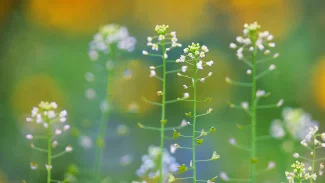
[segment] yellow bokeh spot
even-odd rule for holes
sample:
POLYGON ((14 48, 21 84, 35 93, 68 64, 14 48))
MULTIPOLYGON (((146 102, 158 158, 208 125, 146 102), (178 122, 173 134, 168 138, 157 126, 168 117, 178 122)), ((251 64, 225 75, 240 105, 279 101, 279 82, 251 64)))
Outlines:
POLYGON ((133 17, 137 23, 147 27, 147 29, 154 29, 155 25, 160 24, 165 24, 169 25, 171 31, 176 31, 179 38, 188 39, 194 36, 199 35, 200 31, 205 30, 208 21, 208 17, 205 13, 206 3, 204 0, 199 0, 187 2, 183 0, 171 0, 157 1, 139 0, 135 0, 134 13, 133 17))
POLYGON ((2 2, 1 0, 0 13, 0 23, 2 23, 2 22, 8 15, 13 8, 13 6, 15 2, 12 0, 3 0, 2 2))
POLYGON ((41 0, 29 0, 26 7, 26 12, 31 19, 35 22, 49 28, 52 28, 67 32, 68 33, 90 33, 97 29, 99 25, 105 24, 108 22, 112 22, 119 21, 129 10, 132 5, 128 0, 121 0, 117 1, 113 0, 57 0, 53 1, 41 0))
MULTIPOLYGON (((198 108, 201 112, 207 112, 208 108, 212 108, 217 109, 225 106, 226 102, 231 96, 231 91, 234 87, 225 82, 225 77, 235 78, 235 74, 230 65, 230 63, 221 53, 217 52, 209 52, 204 60, 207 61, 213 60, 214 64, 210 67, 211 66, 204 66, 204 69, 198 71, 198 77, 202 78, 207 76, 209 72, 213 73, 211 77, 206 78, 204 82, 198 81, 197 88, 197 96, 198 100, 204 100, 208 98, 208 97, 213 99, 209 102, 199 103, 198 108)), ((184 84, 191 87, 191 81, 182 77, 178 77, 178 86, 182 86, 184 84)), ((189 92, 191 98, 193 88, 184 89, 180 87, 176 87, 180 89, 179 93, 185 92, 189 92)), ((188 103, 184 103, 187 107, 192 107, 192 104, 188 103)))
POLYGON ((323 56, 320 60, 318 64, 316 65, 314 75, 312 78, 313 88, 314 93, 315 101, 321 108, 325 110, 325 56, 323 56))
MULTIPOLYGON (((59 87, 55 79, 48 75, 42 74, 38 74, 40 75, 35 75, 24 78, 17 83, 12 89, 11 96, 10 101, 11 99, 11 106, 15 116, 25 116, 29 115, 31 110, 33 106, 37 106, 41 101, 55 101, 61 107, 65 106, 64 104, 62 91, 59 87)), ((24 120, 21 121, 24 122, 24 120)))
POLYGON ((265 1, 247 0, 231 0, 227 1, 215 0, 209 1, 214 5, 216 9, 216 13, 222 12, 225 14, 230 15, 230 19, 229 23, 231 23, 231 29, 236 33, 242 32, 244 23, 251 23, 257 21, 261 25, 263 30, 268 30, 277 37, 283 37, 287 36, 290 31, 292 27, 298 23, 301 10, 299 4, 292 0, 269 0, 265 1))
POLYGON ((160 81, 154 78, 150 78, 149 75, 150 73, 149 66, 144 64, 143 62, 138 61, 134 61, 130 61, 125 63, 117 64, 115 69, 115 73, 118 73, 117 78, 113 80, 112 87, 112 91, 113 103, 117 105, 115 107, 124 110, 122 111, 135 112, 141 114, 148 112, 153 106, 144 102, 141 98, 143 96, 152 101, 158 101, 157 91, 160 90, 160 81), (130 74, 129 73, 126 78, 124 74, 126 68, 130 74))

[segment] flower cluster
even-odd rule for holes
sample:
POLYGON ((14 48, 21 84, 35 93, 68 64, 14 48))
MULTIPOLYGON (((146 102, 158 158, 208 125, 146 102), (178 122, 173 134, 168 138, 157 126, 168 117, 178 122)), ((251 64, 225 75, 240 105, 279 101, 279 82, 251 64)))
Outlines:
MULTIPOLYGON (((26 118, 26 123, 35 123, 43 126, 46 130, 47 137, 50 142, 51 149, 44 149, 38 147, 32 142, 41 139, 43 139, 41 135, 35 134, 26 134, 26 139, 30 141, 30 147, 33 149, 44 152, 51 152, 52 148, 56 148, 58 145, 58 141, 56 137, 62 134, 70 129, 70 125, 66 124, 65 123, 67 119, 67 110, 58 111, 58 105, 54 102, 41 102, 38 107, 34 107, 31 112, 30 116, 26 118)), ((58 154, 51 157, 51 158, 55 158, 73 150, 71 146, 69 145, 65 147, 64 151, 58 154)), ((33 162, 29 164, 32 170, 37 169, 38 165, 33 162)), ((52 164, 46 164, 45 167, 48 170, 52 169, 52 164)))
POLYGON ((163 153, 161 153, 161 151, 159 147, 154 146, 150 146, 148 149, 148 154, 142 156, 142 164, 138 170, 137 169, 136 174, 140 177, 147 177, 150 179, 154 179, 158 177, 159 177, 159 163, 158 163, 161 156, 163 156, 163 169, 164 181, 167 181, 169 173, 173 173, 178 171, 178 168, 179 164, 177 163, 175 158, 171 156, 169 152, 165 149, 163 153))
POLYGON ((299 182, 301 182, 305 180, 316 180, 317 178, 317 177, 316 173, 312 173, 312 168, 310 165, 306 170, 305 165, 305 164, 298 161, 295 162, 295 163, 291 165, 291 168, 293 168, 293 171, 291 172, 286 171, 285 174, 289 183, 295 183, 295 179, 296 180, 299 182))
MULTIPOLYGON (((163 55, 160 55, 165 59, 169 58, 167 52, 176 47, 180 47, 183 45, 179 43, 178 44, 178 39, 175 31, 169 32, 168 33, 169 26, 167 25, 156 25, 155 30, 158 35, 153 37, 147 37, 147 46, 152 48, 151 49, 154 51, 158 51, 160 49, 164 49, 163 52, 164 52, 163 55), (158 47, 161 46, 161 48, 158 47)), ((158 56, 154 54, 150 54, 148 51, 144 50, 142 52, 143 55, 147 55, 158 56)), ((152 67, 150 67, 151 71, 151 75, 149 76, 155 75, 153 74, 155 69, 152 65, 152 67)))
POLYGON ((304 138, 310 127, 313 127, 318 124, 316 121, 312 120, 311 116, 302 109, 296 108, 298 109, 289 108, 291 107, 287 107, 283 109, 282 114, 283 119, 281 120, 279 119, 273 120, 271 125, 270 132, 273 137, 277 139, 279 139, 283 138, 286 134, 286 132, 293 138, 299 140, 305 139, 304 138))
POLYGON ((104 26, 100 28, 98 33, 95 34, 93 39, 90 43, 89 50, 89 56, 91 60, 96 61, 99 57, 99 53, 103 53, 105 54, 109 53, 112 48, 109 46, 114 44, 116 45, 118 49, 125 51, 132 52, 135 48, 136 40, 134 37, 130 36, 128 31, 126 27, 120 26, 116 24, 110 24, 104 26))
MULTIPOLYGON (((265 55, 269 55, 271 52, 270 50, 275 47, 275 43, 271 41, 273 41, 274 36, 267 31, 262 32, 258 32, 258 31, 261 27, 256 23, 258 22, 255 22, 251 24, 246 24, 244 25, 243 36, 240 36, 236 37, 236 39, 237 43, 230 43, 230 48, 235 49, 237 49, 237 56, 239 60, 243 60, 245 57, 244 52, 246 51, 251 52, 256 51, 254 52, 260 51, 264 53, 265 55)), ((272 58, 276 58, 280 55, 278 53, 274 53, 272 58)))

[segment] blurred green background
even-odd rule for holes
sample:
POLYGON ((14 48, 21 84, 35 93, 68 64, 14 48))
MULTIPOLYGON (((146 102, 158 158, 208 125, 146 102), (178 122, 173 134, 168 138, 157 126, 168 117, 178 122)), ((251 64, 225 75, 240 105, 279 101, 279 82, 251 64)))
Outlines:
MULTIPOLYGON (((233 50, 229 49, 229 43, 235 40, 236 35, 240 35, 244 23, 258 21, 263 30, 268 30, 275 36, 276 50, 281 56, 274 62, 278 69, 258 83, 258 89, 264 89, 273 93, 266 102, 278 101, 282 97, 285 101, 284 106, 300 107, 311 113, 323 130, 325 103, 325 54, 323 40, 325 43, 325 1, 281 0, 258 1, 254 0, 151 0, 28 0, 24 1, 1 0, 0 7, 0 142, 0 183, 17 182, 25 179, 42 182, 45 176, 45 171, 31 171, 28 162, 42 159, 37 152, 31 150, 24 136, 26 132, 24 119, 32 107, 38 104, 41 100, 54 101, 69 111, 69 123, 75 128, 70 136, 66 136, 68 142, 74 144, 75 151, 58 162, 53 170, 56 178, 61 179, 69 164, 75 164, 86 169, 93 163, 92 150, 84 150, 78 146, 77 134, 86 134, 94 136, 99 115, 97 104, 86 100, 84 93, 88 86, 84 78, 84 73, 93 70, 88 55, 88 45, 99 26, 111 23, 117 23, 128 27, 130 34, 136 37, 137 43, 135 52, 125 55, 125 59, 115 65, 119 77, 113 82, 113 105, 115 109, 110 126, 114 128, 120 124, 128 125, 131 133, 125 137, 107 139, 107 153, 105 157, 105 169, 112 182, 129 181, 137 179, 135 172, 141 162, 141 155, 146 153, 149 145, 159 145, 159 134, 142 130, 137 128, 136 122, 153 126, 159 123, 160 109, 141 102, 141 95, 156 100, 156 91, 160 89, 157 81, 149 78, 149 66, 157 62, 141 55, 141 50, 145 49, 146 37, 154 34, 153 29, 156 24, 169 24, 171 30, 177 31, 179 42, 185 45, 195 42, 203 43, 209 47, 209 57, 217 63, 212 67, 214 74, 201 88, 199 94, 201 98, 212 97, 212 102, 200 105, 200 110, 204 111, 211 106, 215 109, 212 115, 200 119, 198 127, 207 128, 213 125, 217 128, 217 132, 210 136, 198 150, 198 155, 200 159, 210 155, 214 149, 223 157, 220 161, 199 165, 199 179, 209 178, 224 170, 232 177, 248 177, 249 154, 231 147, 227 142, 230 137, 240 138, 240 143, 249 144, 249 129, 238 130, 236 123, 249 124, 249 119, 243 111, 229 109, 226 102, 230 100, 236 102, 249 100, 250 92, 244 89, 227 85, 224 81, 225 76, 244 81, 250 79, 245 73, 245 65, 237 60, 233 50), (129 166, 121 166, 119 161, 120 155, 130 155, 135 159, 129 166), (127 79, 122 75, 126 68, 132 72, 132 77, 127 79)), ((264 168, 269 160, 277 161, 277 168, 260 177, 258 182, 281 182, 288 164, 292 164, 291 155, 283 151, 281 141, 272 140, 258 144, 260 160, 257 167, 264 168)), ((258 115, 258 135, 268 134, 271 120, 281 117, 281 109, 261 110, 258 115)), ((167 114, 170 127, 178 125, 191 107, 180 103, 168 107, 167 114)), ((182 94, 182 80, 172 79, 169 83, 169 97, 174 98, 182 94)), ((188 152, 175 153, 179 163, 187 163, 191 159, 188 152)), ((166 148, 173 142, 167 141, 166 148)), ((179 142, 185 144, 189 142, 179 142)))

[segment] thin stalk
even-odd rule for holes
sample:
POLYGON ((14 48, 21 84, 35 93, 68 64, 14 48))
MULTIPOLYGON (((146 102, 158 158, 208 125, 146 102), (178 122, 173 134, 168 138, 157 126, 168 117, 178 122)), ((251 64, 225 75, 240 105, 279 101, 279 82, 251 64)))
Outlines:
MULTIPOLYGON (((105 141, 107 134, 106 132, 108 127, 109 117, 109 108, 108 110, 102 111, 101 118, 99 126, 99 131, 97 136, 96 145, 96 162, 95 169, 97 173, 97 177, 96 178, 97 182, 100 182, 101 176, 102 161, 105 147, 105 141)), ((109 96, 110 86, 109 81, 113 76, 113 72, 112 74, 113 69, 111 70, 109 70, 107 74, 107 84, 105 88, 105 100, 106 104, 108 104, 110 100, 110 94, 109 96)), ((113 46, 110 46, 110 50, 111 50, 110 55, 112 60, 115 61, 116 57, 116 50, 111 47, 113 46)))
POLYGON ((192 159, 193 179, 193 183, 196 183, 196 148, 196 139, 194 138, 196 134, 196 125, 197 111, 196 107, 197 103, 197 71, 196 64, 197 66, 197 61, 195 58, 195 67, 193 85, 193 114, 192 135, 193 135, 192 142, 192 159))
POLYGON ((47 172, 47 183, 50 183, 51 181, 51 177, 52 161, 52 134, 50 121, 48 117, 46 117, 46 121, 48 124, 47 139, 48 137, 48 150, 47 165, 48 165, 47 172))
MULTIPOLYGON (((312 158, 312 170, 311 175, 313 175, 315 171, 315 161, 316 153, 315 155, 316 151, 316 146, 314 142, 313 144, 313 149, 312 153, 313 151, 312 158)), ((313 183, 313 181, 311 177, 310 179, 310 183, 313 183)), ((316 137, 314 135, 313 142, 315 141, 316 137)))
POLYGON ((166 82, 167 76, 166 59, 164 56, 166 51, 165 48, 165 42, 163 39, 161 43, 162 48, 162 52, 163 68, 163 82, 162 93, 161 112, 161 119, 160 138, 160 152, 161 150, 160 162, 159 173, 160 171, 159 183, 163 183, 164 179, 163 170, 163 160, 164 144, 164 140, 165 134, 164 136, 165 120, 166 122, 165 115, 165 110, 166 92, 166 82))
POLYGON ((256 154, 256 112, 257 105, 256 100, 256 53, 255 49, 256 49, 255 41, 255 37, 256 31, 252 31, 251 34, 251 39, 253 48, 255 48, 253 52, 252 53, 252 90, 251 95, 252 93, 251 100, 251 106, 252 104, 251 111, 251 121, 252 125, 251 132, 251 159, 250 178, 250 182, 253 183, 255 182, 255 174, 256 168, 255 164, 256 154))

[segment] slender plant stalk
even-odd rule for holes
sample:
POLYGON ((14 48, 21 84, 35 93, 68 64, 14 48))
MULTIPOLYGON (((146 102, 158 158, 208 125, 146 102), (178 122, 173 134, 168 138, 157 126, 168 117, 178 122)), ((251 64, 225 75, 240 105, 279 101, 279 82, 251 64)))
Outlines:
MULTIPOLYGON (((312 158, 312 170, 311 175, 313 175, 315 171, 315 161, 316 153, 315 155, 316 151, 316 147, 315 143, 313 143, 313 147, 312 151, 313 149, 312 153, 313 151, 312 158)), ((311 177, 310 179, 310 183, 313 183, 313 181, 311 177)), ((315 140, 316 138, 314 134, 313 141, 314 142, 315 140)))
MULTIPOLYGON (((97 176, 96 180, 99 182, 101 178, 101 172, 103 155, 104 155, 105 144, 105 140, 107 136, 107 131, 109 120, 109 109, 107 110, 102 111, 101 118, 99 126, 99 130, 97 138, 96 151, 96 167, 97 176)), ((109 70, 107 74, 107 84, 105 88, 105 103, 108 104, 110 100, 110 96, 109 93, 110 89, 110 85, 109 81, 112 79, 113 75, 113 74, 112 70, 109 70)), ((114 62, 116 58, 116 54, 114 49, 110 45, 111 54, 111 58, 114 62)))
POLYGON ((194 62, 195 68, 193 79, 193 123, 192 136, 193 134, 192 141, 192 157, 193 179, 193 183, 196 183, 196 137, 195 139, 196 133, 196 125, 197 111, 196 107, 197 101, 197 81, 197 71, 196 64, 197 66, 197 61, 195 58, 195 64, 194 62))
POLYGON ((252 126, 251 130, 251 161, 250 178, 250 182, 253 183, 255 182, 255 175, 256 165, 255 167, 256 159, 256 110, 257 106, 256 99, 256 52, 256 36, 256 31, 252 31, 251 34, 251 40, 253 48, 255 48, 253 52, 252 53, 252 89, 251 106, 252 104, 251 111, 251 122, 252 126))
POLYGON ((48 165, 47 172, 47 183, 50 183, 51 181, 51 177, 52 161, 52 134, 50 121, 48 117, 47 116, 46 121, 48 124, 48 130, 47 134, 48 146, 48 155, 47 159, 48 157, 47 164, 48 165))
POLYGON ((164 126, 166 121, 165 117, 165 113, 166 89, 166 82, 167 78, 166 71, 167 71, 166 64, 166 59, 164 56, 166 51, 165 48, 165 42, 163 39, 161 43, 162 47, 162 51, 163 67, 163 76, 162 99, 161 115, 161 119, 160 138, 160 152, 161 150, 160 162, 159 173, 160 171, 159 183, 163 183, 163 161, 164 143, 164 126))

